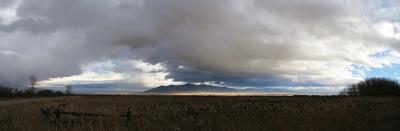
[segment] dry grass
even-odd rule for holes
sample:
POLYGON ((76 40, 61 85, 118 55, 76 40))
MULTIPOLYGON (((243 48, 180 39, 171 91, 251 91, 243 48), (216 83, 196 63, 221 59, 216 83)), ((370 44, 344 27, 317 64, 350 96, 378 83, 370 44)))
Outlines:
POLYGON ((400 129, 400 97, 285 97, 247 96, 239 96, 235 97, 227 96, 136 96, 73 96, 75 97, 44 98, 23 103, 7 104, 0 104, 0 129, 9 131, 12 130, 36 130, 40 131, 49 130, 90 130, 94 131, 113 130, 141 130, 145 131, 176 130, 228 130, 232 131, 243 130, 249 130, 253 131, 260 130, 335 130, 395 130, 400 129), (99 117, 86 117, 62 116, 54 123, 46 123, 39 109, 45 107, 58 107, 60 104, 65 111, 86 113, 109 114, 113 116, 99 117), (124 117, 118 117, 123 113, 127 112, 128 108, 133 111, 133 117, 131 121, 127 121, 124 117))

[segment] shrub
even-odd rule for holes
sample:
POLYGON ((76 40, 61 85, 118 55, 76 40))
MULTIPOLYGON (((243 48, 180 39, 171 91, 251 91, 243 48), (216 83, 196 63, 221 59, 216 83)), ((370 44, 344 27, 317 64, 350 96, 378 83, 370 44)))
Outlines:
POLYGON ((55 93, 53 91, 49 90, 41 90, 37 92, 36 95, 39 96, 53 96, 55 93))
POLYGON ((11 97, 15 94, 14 93, 12 88, 9 88, 5 86, 0 85, 0 97, 11 97))
POLYGON ((60 96, 65 95, 63 93, 58 91, 56 92, 55 92, 51 90, 46 89, 44 90, 40 90, 34 94, 37 96, 41 96, 45 97, 52 96, 60 96))
POLYGON ((379 96, 396 95, 400 95, 400 85, 396 80, 392 80, 387 78, 379 78, 375 77, 377 78, 369 78, 365 80, 355 84, 353 84, 348 88, 345 89, 339 93, 340 95, 355 96, 379 96))

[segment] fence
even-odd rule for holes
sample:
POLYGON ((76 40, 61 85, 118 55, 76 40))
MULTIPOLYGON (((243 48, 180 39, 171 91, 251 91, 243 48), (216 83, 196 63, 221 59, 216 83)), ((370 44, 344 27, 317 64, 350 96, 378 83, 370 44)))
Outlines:
MULTIPOLYGON (((128 123, 132 121, 134 116, 132 112, 128 107, 128 110, 127 111, 122 113, 118 115, 112 114, 89 113, 77 112, 72 112, 64 111, 64 109, 59 107, 53 108, 55 107, 48 107, 46 108, 42 108, 40 109, 42 116, 43 114, 43 119, 44 123, 49 124, 57 124, 55 125, 62 124, 70 124, 76 122, 76 121, 74 121, 74 118, 99 118, 97 117, 110 118, 119 118, 126 123, 128 123), (67 118, 70 118, 70 122, 65 120, 67 118), (75 117, 73 118, 70 117, 75 117)), ((80 122, 80 123, 83 121, 77 121, 80 122)))
MULTIPOLYGON (((146 114, 136 114, 129 108, 127 108, 126 112, 123 112, 119 114, 107 114, 95 113, 73 112, 66 111, 60 106, 58 107, 42 108, 40 110, 43 116, 43 122, 50 125, 59 126, 67 125, 72 124, 83 124, 90 121, 94 118, 100 118, 98 117, 109 119, 119 119, 121 124, 127 126, 134 126, 135 124, 135 119, 137 118, 144 117, 161 118, 166 115, 146 114)), ((195 123, 194 126, 198 128, 198 129, 202 129, 202 124, 198 117, 201 114, 197 112, 192 112, 187 114, 173 115, 173 117, 183 118, 184 117, 192 117, 195 123)))

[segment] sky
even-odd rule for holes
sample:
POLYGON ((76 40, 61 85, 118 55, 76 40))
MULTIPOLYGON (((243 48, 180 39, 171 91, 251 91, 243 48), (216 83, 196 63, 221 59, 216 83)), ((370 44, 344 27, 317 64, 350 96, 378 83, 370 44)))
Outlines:
POLYGON ((0 83, 18 88, 27 87, 30 75, 38 76, 40 88, 61 89, 66 85, 73 85, 75 91, 82 92, 126 93, 142 91, 162 85, 177 85, 187 83, 205 84, 238 88, 276 88, 302 91, 336 93, 349 85, 370 77, 388 77, 394 79, 400 79, 400 0, 394 0, 236 0, 33 0, 0 0, 0 83))

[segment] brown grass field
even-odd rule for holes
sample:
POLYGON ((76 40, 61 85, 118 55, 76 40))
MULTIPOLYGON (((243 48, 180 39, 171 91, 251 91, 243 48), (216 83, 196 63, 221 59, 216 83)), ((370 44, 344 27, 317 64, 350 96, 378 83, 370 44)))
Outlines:
POLYGON ((159 96, 155 95, 149 96, 142 95, 124 96, 100 95, 94 95, 92 96, 75 96, 28 99, 13 99, 15 100, 4 99, 0 100, 0 129, 6 131, 37 131, 70 130, 103 131, 136 130, 145 131, 177 131, 175 130, 188 131, 208 130, 217 131, 250 131, 273 130, 320 131, 325 131, 360 130, 364 131, 387 130, 400 130, 400 97, 339 97, 317 96, 159 96), (55 113, 45 114, 40 109, 57 110, 66 114, 59 114, 55 113))

